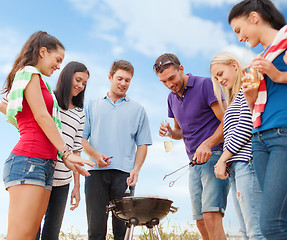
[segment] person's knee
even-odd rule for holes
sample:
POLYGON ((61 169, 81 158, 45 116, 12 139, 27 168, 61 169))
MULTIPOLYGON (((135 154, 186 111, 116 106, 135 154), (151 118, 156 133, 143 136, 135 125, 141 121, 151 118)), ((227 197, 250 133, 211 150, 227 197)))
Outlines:
POLYGON ((208 226, 215 226, 222 225, 222 213, 218 212, 208 212, 203 214, 205 224, 208 226))
POLYGON ((267 238, 269 236, 273 237, 271 236, 274 234, 274 230, 272 226, 272 223, 265 218, 261 218, 260 221, 260 228, 263 235, 267 238))
POLYGON ((32 229, 24 228, 26 227, 22 228, 19 227, 16 232, 15 230, 9 231, 9 229, 7 235, 9 239, 18 239, 20 238, 24 240, 28 240, 35 239, 36 237, 36 235, 32 229))
POLYGON ((205 227, 205 223, 203 219, 201 220, 196 220, 196 225, 198 229, 206 228, 205 227))

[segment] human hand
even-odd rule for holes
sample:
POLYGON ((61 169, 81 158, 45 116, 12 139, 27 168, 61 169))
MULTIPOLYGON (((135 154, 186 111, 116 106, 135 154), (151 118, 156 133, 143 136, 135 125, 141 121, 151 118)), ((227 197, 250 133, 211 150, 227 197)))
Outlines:
POLYGON ((281 73, 282 72, 278 70, 274 65, 274 64, 265 58, 261 57, 254 58, 250 65, 252 67, 258 70, 260 73, 268 75, 269 78, 274 82, 281 82, 281 77, 280 79, 281 73))
POLYGON ((255 58, 254 58, 250 64, 250 67, 257 69, 258 71, 264 74, 270 75, 268 73, 273 70, 277 68, 271 63, 273 62, 271 62, 265 58, 261 57, 257 57, 255 58))
POLYGON ((160 136, 163 137, 168 137, 172 138, 172 130, 173 132, 172 128, 171 128, 169 123, 165 121, 163 121, 160 126, 159 133, 160 136))
POLYGON ((80 166, 79 164, 75 164, 66 159, 62 159, 66 167, 71 170, 75 173, 79 173, 81 175, 86 176, 90 176, 90 173, 85 169, 81 167, 83 164, 80 166))
POLYGON ((128 186, 134 186, 136 183, 138 179, 139 171, 135 169, 133 169, 130 173, 130 175, 127 179, 126 181, 128 186))
POLYGON ((93 158, 96 162, 99 168, 101 168, 109 166, 111 163, 109 159, 113 158, 114 157, 109 157, 104 154, 99 153, 94 157, 93 155, 93 158))
POLYGON ((194 154, 192 159, 194 162, 195 160, 197 164, 202 164, 208 161, 212 155, 211 149, 206 142, 204 142, 199 145, 194 154))
POLYGON ((223 180, 227 179, 229 176, 229 175, 226 171, 227 165, 226 167, 226 162, 220 161, 220 158, 217 163, 214 167, 214 172, 216 177, 223 180))
POLYGON ((258 96, 258 94, 259 86, 255 86, 251 87, 250 86, 251 83, 247 82, 243 82, 245 81, 245 77, 242 78, 243 83, 242 86, 242 90, 248 106, 252 113, 254 105, 258 96))
POLYGON ((81 166, 84 166, 85 164, 91 166, 92 168, 95 164, 94 162, 87 159, 84 159, 79 156, 75 154, 72 153, 67 156, 68 157, 63 156, 62 160, 63 159, 65 163, 65 160, 67 160, 72 163, 75 164, 77 164, 81 166))
POLYGON ((80 188, 81 187, 78 186, 74 187, 74 188, 71 194, 71 198, 70 205, 71 205, 70 210, 72 210, 72 211, 77 208, 81 199, 80 196, 80 188))

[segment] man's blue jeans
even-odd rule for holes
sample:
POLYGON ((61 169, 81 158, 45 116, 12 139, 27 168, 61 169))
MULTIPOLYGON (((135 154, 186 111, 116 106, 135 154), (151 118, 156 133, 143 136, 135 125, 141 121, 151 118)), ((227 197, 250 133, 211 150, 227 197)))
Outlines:
MULTIPOLYGON (((126 179, 129 177, 129 173, 124 172, 117 170, 92 170, 88 172, 92 175, 85 178, 85 185, 86 207, 88 226, 88 240, 105 240, 107 231, 107 223, 108 215, 106 211, 106 207, 109 203, 109 201, 129 196, 133 196, 134 192, 134 187, 130 187, 131 193, 126 195, 125 191, 127 187, 126 179)), ((124 221, 120 220, 112 214, 112 226, 113 230, 114 240, 123 240, 125 235, 126 229, 124 221)))
MULTIPOLYGON (((54 187, 53 185, 48 206, 44 219, 43 227, 41 236, 41 240, 58 240, 64 214, 68 195, 69 191, 69 184, 66 184, 66 185, 54 187)), ((40 228, 37 234, 36 239, 37 240, 40 238, 40 228)))
POLYGON ((251 239, 254 240, 265 239, 262 234, 260 229, 259 220, 259 211, 261 206, 262 196, 262 192, 259 186, 258 180, 254 170, 253 159, 248 162, 238 161, 234 162, 229 166, 230 172, 230 178, 231 188, 235 210, 240 224, 241 232, 245 240, 251 239))
POLYGON ((266 239, 279 240, 287 240, 287 127, 283 127, 281 128, 276 128, 253 134, 252 143, 252 151, 253 153, 255 170, 258 177, 259 183, 263 191, 260 215, 260 224, 261 230, 266 239))
POLYGON ((189 188, 192 206, 192 212, 194 220, 203 220, 203 213, 208 212, 221 212, 223 217, 226 207, 227 201, 227 197, 229 190, 230 186, 229 179, 223 180, 215 177, 214 170, 214 165, 216 164, 222 153, 222 151, 212 151, 212 155, 209 160, 205 163, 201 165, 196 165, 190 168, 189 183, 189 188))

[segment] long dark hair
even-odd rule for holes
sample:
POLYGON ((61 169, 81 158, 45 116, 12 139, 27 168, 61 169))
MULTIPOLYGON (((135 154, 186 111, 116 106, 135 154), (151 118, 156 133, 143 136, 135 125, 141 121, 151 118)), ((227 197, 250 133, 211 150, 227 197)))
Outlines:
MULTIPOLYGON (((89 72, 87 68, 84 64, 74 61, 72 61, 67 64, 63 69, 59 77, 56 88, 55 93, 56 98, 60 107, 65 110, 68 110, 69 106, 71 92, 73 79, 75 73, 78 72, 85 72, 90 76, 89 72)), ((84 89, 82 92, 81 92, 76 96, 72 97, 72 104, 77 107, 82 108, 83 108, 84 98, 84 94, 86 89, 86 85, 84 89)))
POLYGON ((286 22, 284 17, 276 7, 270 0, 244 0, 233 7, 229 14, 228 20, 229 24, 230 24, 233 19, 239 17, 244 16, 248 17, 252 11, 259 13, 263 20, 270 24, 273 29, 280 30, 286 23, 286 22))
POLYGON ((29 65, 31 66, 35 66, 38 62, 39 56, 39 52, 42 47, 46 47, 46 48, 48 52, 57 50, 60 46, 64 51, 65 49, 63 45, 58 39, 53 36, 49 35, 47 32, 39 31, 31 35, 24 45, 19 55, 15 61, 11 71, 8 76, 5 82, 5 85, 3 90, 2 93, 8 93, 11 89, 12 85, 16 72, 24 67, 29 65))

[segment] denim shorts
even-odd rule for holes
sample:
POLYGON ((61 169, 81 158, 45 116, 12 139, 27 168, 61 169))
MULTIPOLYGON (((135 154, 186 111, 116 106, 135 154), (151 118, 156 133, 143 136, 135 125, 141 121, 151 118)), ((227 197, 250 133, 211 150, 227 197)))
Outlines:
POLYGON ((190 194, 192 206, 193 220, 199 220, 203 219, 203 213, 208 212, 220 212, 224 215, 227 203, 227 197, 229 190, 230 186, 229 179, 223 180, 216 178, 214 171, 214 165, 216 164, 222 153, 222 151, 213 151, 210 159, 205 163, 201 165, 196 165, 190 168, 189 184, 190 194))
POLYGON ((19 155, 10 154, 4 165, 3 178, 4 183, 6 188, 17 185, 26 184, 36 185, 41 186, 48 190, 51 190, 53 182, 54 176, 54 170, 56 161, 48 159, 44 159, 28 157, 23 156, 19 155))

